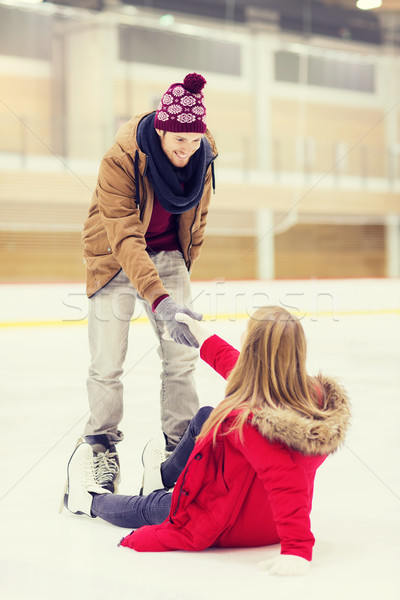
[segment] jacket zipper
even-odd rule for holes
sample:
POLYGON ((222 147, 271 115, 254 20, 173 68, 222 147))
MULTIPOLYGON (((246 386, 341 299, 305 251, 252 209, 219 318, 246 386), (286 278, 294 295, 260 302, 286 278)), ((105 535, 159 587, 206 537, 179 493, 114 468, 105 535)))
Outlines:
MULTIPOLYGON (((188 270, 189 272, 191 267, 192 261, 190 255, 191 245, 192 247, 193 235, 193 227, 196 219, 197 213, 200 203, 199 203, 196 208, 196 209, 194 217, 190 230, 190 239, 189 244, 187 249, 188 259, 188 270)), ((207 169, 211 166, 217 157, 218 155, 217 153, 212 159, 209 164, 208 163, 207 169)), ((212 176, 214 182, 214 173, 212 176)), ((213 184, 213 188, 214 186, 216 184, 213 184)))
POLYGON ((173 513, 169 518, 169 521, 173 524, 174 522, 172 518, 173 517, 176 515, 179 508, 180 501, 181 497, 184 492, 183 488, 185 481, 188 469, 187 467, 186 470, 182 479, 182 483, 181 484, 179 493, 174 512, 173 513))
POLYGON ((196 208, 193 220, 191 225, 190 232, 190 238, 187 250, 188 258, 188 271, 190 271, 190 269, 192 262, 190 254, 193 238, 193 227, 196 219, 198 208, 199 210, 199 203, 196 207, 196 208))
POLYGON ((147 201, 147 192, 145 184, 144 179, 146 175, 148 163, 148 157, 146 154, 145 160, 145 164, 142 178, 143 190, 143 200, 142 205, 139 209, 139 216, 141 221, 143 222, 143 218, 144 211, 147 201))

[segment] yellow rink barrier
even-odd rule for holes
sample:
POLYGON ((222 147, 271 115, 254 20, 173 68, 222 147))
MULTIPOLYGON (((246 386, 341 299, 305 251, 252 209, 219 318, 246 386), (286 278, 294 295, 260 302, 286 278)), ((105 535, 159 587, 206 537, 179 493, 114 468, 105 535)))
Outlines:
MULTIPOLYGON (((365 316, 400 315, 400 308, 398 309, 382 309, 360 310, 318 311, 313 312, 301 311, 289 311, 301 318, 333 317, 334 318, 352 316, 365 316)), ((43 327, 78 326, 87 325, 87 319, 80 320, 68 320, 8 321, 0 322, 0 329, 43 327)), ((204 315, 204 322, 245 320, 252 315, 240 312, 238 315, 222 313, 214 316, 208 315, 204 315)), ((134 319, 130 322, 139 323, 145 323, 149 321, 145 316, 134 319)))

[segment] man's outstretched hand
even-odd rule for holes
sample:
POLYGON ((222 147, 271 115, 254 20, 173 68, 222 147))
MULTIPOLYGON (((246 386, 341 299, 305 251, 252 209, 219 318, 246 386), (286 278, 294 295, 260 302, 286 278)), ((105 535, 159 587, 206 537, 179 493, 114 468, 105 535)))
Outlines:
POLYGON ((199 347, 199 343, 186 323, 177 320, 175 317, 177 313, 187 315, 192 319, 198 321, 202 320, 203 315, 179 305, 174 302, 170 296, 166 296, 157 306, 154 311, 157 318, 163 320, 166 328, 172 339, 177 343, 197 348, 199 347))

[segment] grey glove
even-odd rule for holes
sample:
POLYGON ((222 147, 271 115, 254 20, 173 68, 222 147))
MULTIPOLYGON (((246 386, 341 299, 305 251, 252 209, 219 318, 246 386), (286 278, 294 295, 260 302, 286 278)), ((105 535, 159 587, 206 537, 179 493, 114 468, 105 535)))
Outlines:
POLYGON ((159 303, 155 310, 156 317, 163 320, 168 331, 174 341, 178 343, 192 347, 199 348, 199 343, 198 342, 191 332, 187 324, 180 322, 175 319, 175 315, 178 313, 183 313, 198 321, 202 320, 203 316, 200 314, 177 304, 168 296, 159 303))
POLYGON ((209 332, 203 325, 198 323, 198 321, 194 320, 187 314, 177 313, 175 317, 177 321, 182 323, 186 323, 190 330, 190 331, 195 338, 199 345, 201 347, 205 340, 212 336, 214 332, 209 332))

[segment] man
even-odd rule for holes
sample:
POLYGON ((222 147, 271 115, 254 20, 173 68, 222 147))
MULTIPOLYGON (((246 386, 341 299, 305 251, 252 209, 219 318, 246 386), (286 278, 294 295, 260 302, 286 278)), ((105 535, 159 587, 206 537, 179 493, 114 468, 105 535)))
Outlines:
POLYGON ((193 73, 186 76, 183 83, 173 83, 163 96, 156 111, 133 118, 117 132, 116 141, 102 160, 96 187, 83 233, 84 254, 87 273, 87 292, 89 299, 89 343, 91 359, 87 384, 90 409, 90 417, 84 431, 85 441, 92 445, 95 458, 96 477, 102 486, 115 493, 119 476, 119 463, 115 445, 124 438, 119 426, 123 410, 123 388, 121 380, 127 347, 129 325, 137 297, 142 301, 159 342, 158 352, 162 362, 161 409, 161 422, 168 453, 174 449, 199 407, 194 378, 197 342, 186 325, 175 320, 175 313, 183 312, 198 320, 203 317, 191 310, 190 271, 203 243, 209 203, 214 180, 213 163, 217 153, 214 140, 206 128, 206 111, 202 90, 206 82, 201 75, 193 73), (173 341, 162 338, 165 326, 173 341))

